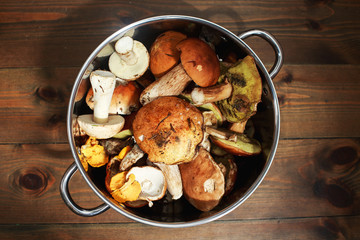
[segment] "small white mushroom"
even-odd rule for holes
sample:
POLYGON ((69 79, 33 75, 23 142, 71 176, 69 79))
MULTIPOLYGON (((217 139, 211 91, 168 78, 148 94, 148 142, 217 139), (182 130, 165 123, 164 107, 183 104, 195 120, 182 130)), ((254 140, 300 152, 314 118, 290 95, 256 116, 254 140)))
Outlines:
POLYGON ((125 120, 122 116, 118 115, 109 115, 109 108, 112 96, 115 86, 116 79, 115 75, 110 72, 101 70, 96 70, 90 74, 90 81, 93 89, 94 95, 94 110, 93 114, 79 115, 78 120, 79 126, 85 131, 87 135, 94 137, 98 139, 105 139, 110 138, 117 133, 123 128, 125 120))
POLYGON ((149 65, 149 54, 145 46, 141 42, 134 40, 128 36, 124 36, 117 41, 115 45, 115 52, 110 56, 109 61, 109 67, 110 71, 120 78, 126 80, 130 81, 135 80, 143 75, 147 69, 149 65))
POLYGON ((141 186, 141 192, 138 199, 140 200, 155 201, 161 199, 165 194, 167 187, 166 181, 163 172, 159 169, 155 167, 147 166, 141 167, 132 167, 127 174, 127 177, 134 173, 135 177, 135 180, 139 182, 141 186))

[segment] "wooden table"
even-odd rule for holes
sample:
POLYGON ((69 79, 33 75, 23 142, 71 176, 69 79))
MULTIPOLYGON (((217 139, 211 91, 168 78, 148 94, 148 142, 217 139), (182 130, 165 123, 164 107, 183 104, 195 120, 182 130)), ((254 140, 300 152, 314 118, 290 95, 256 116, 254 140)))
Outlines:
MULTIPOLYGON (((0 150, 1 154, 0 183, 0 239, 220 239, 360 239, 360 123, 360 1, 307 0, 299 1, 214 1, 166 0, 128 1, 87 1, 83 0, 65 1, 8 1, 0 0, 0 72, 1 76, 0 101, 0 150), (66 111, 71 90, 78 71, 93 49, 109 35, 127 24, 147 17, 165 14, 179 14, 195 16, 212 21, 238 34, 246 30, 259 28, 269 31, 278 39, 284 50, 285 62, 279 74, 273 79, 279 99, 281 111, 281 132, 279 145, 273 164, 261 185, 245 203, 229 214, 212 223, 185 229, 166 229, 148 226, 132 221, 111 209, 95 217, 86 218, 75 215, 64 203, 59 194, 59 184, 64 172, 73 161, 66 135, 66 111)), ((102 203, 77 173, 70 183, 70 190, 75 201, 83 207, 93 207, 102 203)), ((267 66, 271 66, 274 60, 273 50, 261 39, 254 38, 246 40, 267 66)))

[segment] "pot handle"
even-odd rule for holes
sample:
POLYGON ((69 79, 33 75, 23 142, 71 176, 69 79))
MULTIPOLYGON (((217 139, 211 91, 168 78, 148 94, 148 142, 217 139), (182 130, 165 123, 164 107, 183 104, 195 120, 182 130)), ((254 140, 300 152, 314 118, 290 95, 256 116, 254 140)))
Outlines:
POLYGON ((269 74, 272 79, 278 74, 283 63, 283 52, 278 41, 269 33, 265 31, 261 30, 255 30, 257 29, 253 30, 250 30, 246 32, 242 33, 238 36, 241 40, 245 40, 247 38, 252 36, 256 36, 260 37, 269 43, 272 47, 275 52, 275 58, 276 56, 275 62, 271 69, 269 70, 269 74))
POLYGON ((75 213, 81 216, 87 217, 91 217, 99 214, 104 212, 110 208, 107 204, 103 204, 97 207, 89 209, 85 209, 77 205, 73 200, 70 194, 68 186, 69 181, 78 169, 76 163, 72 163, 66 171, 61 181, 60 186, 60 193, 66 205, 75 213))

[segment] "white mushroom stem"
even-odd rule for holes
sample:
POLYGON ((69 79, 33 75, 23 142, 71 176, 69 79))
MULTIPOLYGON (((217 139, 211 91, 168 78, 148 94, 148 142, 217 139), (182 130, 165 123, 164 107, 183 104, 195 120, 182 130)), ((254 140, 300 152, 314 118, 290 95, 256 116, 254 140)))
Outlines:
POLYGON ((93 96, 94 104, 94 108, 93 121, 96 123, 104 123, 108 122, 109 108, 115 87, 116 79, 115 75, 110 72, 101 70, 95 70, 90 75, 90 80, 93 90, 94 98, 93 96))
POLYGON ((116 42, 115 47, 116 52, 118 52, 121 59, 127 63, 125 64, 132 65, 133 65, 137 63, 137 58, 133 50, 134 42, 134 41, 131 37, 127 36, 121 38, 116 42))
POLYGON ((231 84, 227 81, 224 82, 210 87, 201 88, 203 87, 197 87, 192 90, 191 95, 192 100, 194 104, 194 105, 199 106, 203 104, 208 103, 219 101, 225 99, 226 99, 231 96, 232 92, 233 89, 231 84))
POLYGON ((172 199, 176 200, 180 198, 183 194, 182 180, 181 177, 180 171, 178 165, 170 165, 162 163, 155 163, 153 164, 160 168, 164 175, 167 183, 167 189, 170 194, 171 194, 172 198, 172 199))
POLYGON ((222 131, 210 126, 206 126, 205 128, 205 132, 212 136, 216 137, 220 139, 227 140, 234 142, 238 141, 237 140, 237 134, 229 131, 222 131))
POLYGON ((148 103, 161 96, 173 96, 178 95, 183 92, 186 87, 192 80, 185 71, 181 64, 180 63, 163 76, 159 78, 143 90, 140 97, 140 104, 145 105, 148 103))
POLYGON ((105 139, 110 138, 120 131, 123 127, 125 121, 123 117, 119 115, 113 115, 109 116, 109 108, 114 90, 115 86, 116 79, 115 75, 110 72, 101 70, 96 70, 90 74, 90 80, 93 90, 94 110, 93 114, 80 115, 77 120, 81 129, 85 131, 87 135, 94 137, 98 139, 105 139))

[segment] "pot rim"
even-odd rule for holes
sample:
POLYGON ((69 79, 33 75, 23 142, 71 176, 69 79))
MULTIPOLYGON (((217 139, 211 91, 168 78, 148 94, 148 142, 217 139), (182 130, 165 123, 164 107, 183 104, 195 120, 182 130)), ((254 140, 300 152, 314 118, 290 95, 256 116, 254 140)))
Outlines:
POLYGON ((268 171, 273 161, 278 144, 280 132, 280 112, 278 100, 275 88, 268 72, 262 62, 252 49, 240 38, 225 28, 215 23, 201 18, 183 15, 160 15, 143 19, 130 24, 118 30, 105 39, 102 43, 97 46, 84 63, 76 78, 70 97, 67 113, 67 132, 70 148, 76 164, 82 176, 90 187, 100 199, 117 212, 133 220, 146 224, 159 227, 173 228, 177 228, 195 226, 211 222, 220 218, 234 210, 248 198, 249 198, 261 183, 268 171), (249 188, 239 200, 227 207, 221 210, 214 215, 196 220, 184 222, 161 222, 140 217, 121 208, 121 206, 115 204, 97 188, 84 169, 79 158, 76 150, 72 132, 72 119, 75 102, 75 97, 83 76, 87 68, 96 57, 103 47, 120 35, 125 34, 128 30, 145 25, 161 21, 166 21, 168 20, 186 20, 211 27, 231 38, 249 52, 254 58, 258 67, 263 74, 265 78, 271 93, 274 110, 274 137, 268 158, 261 172, 249 188))

